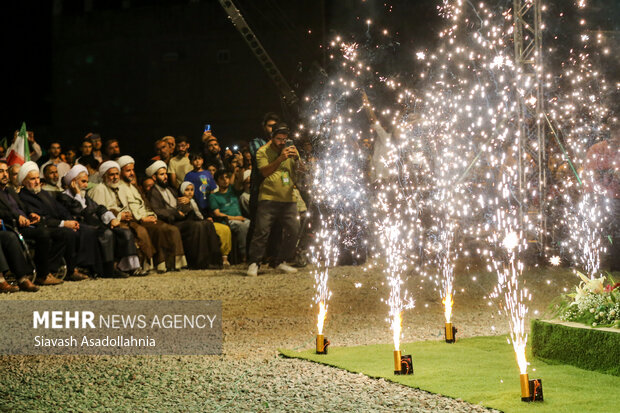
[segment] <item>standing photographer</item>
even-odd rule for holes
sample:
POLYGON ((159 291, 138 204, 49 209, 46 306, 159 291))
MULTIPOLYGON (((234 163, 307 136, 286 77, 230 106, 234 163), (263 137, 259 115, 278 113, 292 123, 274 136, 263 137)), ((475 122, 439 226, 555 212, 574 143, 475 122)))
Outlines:
POLYGON ((257 168, 264 179, 260 185, 256 218, 256 225, 251 241, 248 260, 250 264, 247 272, 247 276, 257 276, 258 268, 266 249, 267 243, 273 224, 279 221, 284 231, 284 238, 278 253, 276 269, 289 273, 296 273, 296 269, 286 264, 285 259, 291 259, 295 251, 296 243, 296 238, 299 232, 299 223, 296 202, 293 193, 294 183, 299 162, 299 155, 293 143, 289 138, 290 131, 286 123, 278 123, 273 128, 271 141, 259 149, 256 154, 257 168))

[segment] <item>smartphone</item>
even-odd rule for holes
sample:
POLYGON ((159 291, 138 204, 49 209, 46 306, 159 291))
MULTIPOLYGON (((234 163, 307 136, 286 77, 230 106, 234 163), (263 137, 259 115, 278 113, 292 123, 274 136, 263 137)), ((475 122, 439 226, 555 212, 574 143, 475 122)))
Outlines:
POLYGON ((211 130, 211 126, 210 124, 206 124, 204 130, 204 132, 210 132, 211 130))
MULTIPOLYGON (((288 139, 285 143, 285 148, 289 147, 294 146, 294 141, 290 139, 288 139)), ((293 158, 298 159, 298 156, 296 155, 290 155, 289 158, 293 158)))

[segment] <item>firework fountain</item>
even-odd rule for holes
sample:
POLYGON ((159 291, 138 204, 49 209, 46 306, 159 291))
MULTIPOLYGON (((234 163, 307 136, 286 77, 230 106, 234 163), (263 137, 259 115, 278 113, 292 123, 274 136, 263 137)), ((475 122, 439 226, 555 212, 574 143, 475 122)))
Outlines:
MULTIPOLYGON (((522 382, 529 383, 527 375, 525 318, 527 314, 529 294, 521 285, 523 266, 520 257, 527 245, 525 233, 534 229, 527 216, 528 206, 533 197, 531 188, 522 186, 522 178, 532 173, 532 168, 521 168, 528 155, 523 149, 530 136, 524 136, 520 106, 525 98, 519 66, 515 64, 512 46, 512 25, 510 12, 496 13, 486 5, 457 0, 443 2, 439 12, 448 20, 448 27, 439 34, 444 44, 434 53, 420 53, 420 58, 427 61, 427 68, 420 76, 429 80, 423 117, 431 119, 447 146, 456 153, 441 163, 463 172, 457 181, 445 178, 456 176, 443 171, 438 176, 446 188, 460 183, 467 198, 476 200, 475 214, 483 218, 478 233, 485 233, 492 247, 484 253, 490 259, 498 281, 493 296, 502 299, 502 309, 509 319, 510 340, 514 348, 522 382)), ((455 232, 449 219, 455 208, 444 207, 444 212, 440 213, 438 239, 443 251, 439 256, 442 270, 442 296, 447 313, 451 303, 453 268, 449 258, 455 232)), ((455 198, 449 192, 437 199, 455 198)), ((469 204, 465 203, 464 212, 470 212, 469 204)), ((522 392, 523 398, 531 396, 522 392)))
POLYGON ((565 222, 569 232, 567 242, 573 260, 581 265, 590 279, 594 279, 599 273, 601 262, 601 254, 606 251, 604 243, 604 230, 608 215, 605 206, 602 202, 601 196, 594 192, 583 192, 581 195, 581 200, 574 205, 570 197, 566 196, 567 209, 572 213, 567 215, 565 222))
POLYGON ((402 332, 402 317, 404 311, 414 307, 414 300, 408 296, 407 290, 403 291, 403 274, 406 274, 410 257, 408 253, 411 249, 411 243, 415 238, 415 228, 410 224, 417 221, 413 215, 418 211, 410 206, 414 204, 394 185, 390 188, 394 191, 382 191, 377 194, 377 202, 379 209, 383 214, 384 218, 379 220, 377 226, 381 249, 385 262, 384 272, 386 275, 390 291, 387 303, 389 307, 389 316, 388 320, 392 332, 394 347, 394 374, 413 374, 412 359, 410 355, 402 356, 400 343, 402 332))
POLYGON ((447 343, 454 343, 456 340, 456 329, 453 325, 452 320, 452 313, 454 289, 454 259, 452 254, 455 226, 453 222, 447 222, 440 236, 441 243, 444 247, 440 256, 441 286, 440 293, 444 307, 445 325, 445 339, 447 343))
MULTIPOLYGON (((527 375, 525 319, 530 296, 522 284, 523 258, 529 240, 545 238, 544 227, 536 225, 545 220, 541 206, 546 175, 534 173, 536 169, 545 170, 546 155, 564 162, 564 172, 573 172, 580 184, 586 174, 579 176, 570 158, 585 159, 585 148, 609 129, 603 120, 612 121, 604 102, 608 86, 592 64, 593 46, 602 42, 600 33, 593 42, 588 35, 581 35, 582 49, 565 50, 564 39, 555 36, 546 50, 550 56, 537 56, 530 76, 515 59, 513 33, 516 28, 513 11, 508 8, 496 10, 483 3, 444 0, 439 9, 449 24, 439 35, 445 41, 436 51, 417 53, 427 67, 420 75, 427 83, 422 115, 438 140, 444 139, 443 134, 455 139, 453 143, 463 158, 472 160, 457 181, 477 204, 471 211, 481 219, 474 229, 463 228, 464 232, 486 234, 491 248, 484 251, 499 279, 493 296, 502 299, 501 309, 508 316, 511 342, 514 348, 523 383, 527 383, 527 375), (542 124, 547 125, 554 140, 544 152, 538 150, 544 141, 534 139, 542 124), (560 72, 555 71, 564 51, 569 54, 568 62, 559 64, 560 72), (550 107, 547 112, 541 112, 540 98, 550 107), (461 148, 459 138, 472 143, 461 148), (543 68, 545 61, 556 63, 543 68)), ((601 232, 596 228, 603 214, 589 194, 576 204, 579 213, 573 215, 573 237, 577 242, 583 264, 589 271, 596 271, 599 265, 601 232)), ((445 249, 452 241, 447 219, 440 219, 444 226, 436 225, 440 263, 449 263, 449 250, 445 249)), ((450 276, 449 265, 441 265, 443 286, 449 285, 450 276)), ((524 399, 533 400, 539 393, 525 395, 528 386, 522 385, 524 399)), ((536 1, 522 1, 524 8, 540 7, 536 1)), ((444 303, 451 304, 447 294, 450 290, 442 287, 444 303)), ((456 167, 460 166, 457 157, 446 163, 456 167)), ((441 204, 436 204, 434 210, 444 217, 449 214, 441 213, 441 204)), ((535 12, 544 12, 547 6, 543 6, 535 12)), ((570 186, 573 180, 565 179, 566 185, 570 186)), ((582 18, 578 25, 586 25, 582 18)), ((565 15, 554 9, 560 17, 565 15)), ((578 2, 580 8, 586 2, 578 2)))
MULTIPOLYGON (((315 266, 314 272, 316 293, 314 302, 318 305, 317 324, 317 353, 324 354, 329 343, 323 333, 328 307, 328 301, 331 295, 328 285, 330 267, 335 266, 343 248, 359 255, 367 242, 363 238, 368 219, 367 212, 368 193, 364 177, 364 165, 365 153, 360 149, 361 134, 352 115, 351 88, 355 88, 355 82, 344 75, 321 80, 322 92, 312 99, 308 98, 310 125, 308 133, 312 137, 313 145, 321 155, 316 164, 313 179, 313 196, 320 224, 315 245, 310 248, 312 262, 315 266)), ((342 48, 345 60, 351 61, 355 59, 355 47, 334 42, 333 46, 342 48)))
POLYGON ((315 302, 319 308, 317 320, 316 352, 320 354, 326 354, 329 343, 323 332, 328 306, 327 302, 332 294, 327 285, 330 267, 334 265, 338 258, 338 249, 337 245, 339 238, 338 232, 331 222, 331 217, 326 217, 320 216, 322 224, 318 232, 317 237, 319 252, 315 254, 315 246, 311 248, 312 259, 316 267, 314 271, 316 293, 315 302))
MULTIPOLYGON (((539 172, 557 160, 561 168, 550 171, 550 180, 558 180, 557 172, 571 172, 580 184, 585 175, 577 172, 579 161, 585 163, 585 147, 615 123, 603 101, 610 89, 591 63, 593 42, 582 36, 583 50, 570 49, 568 62, 560 64, 565 40, 556 36, 544 50, 554 57, 549 69, 539 64, 527 76, 515 58, 514 15, 510 7, 493 6, 461 0, 442 0, 438 10, 447 21, 446 28, 439 33, 442 43, 436 50, 418 50, 419 70, 414 92, 388 76, 382 76, 359 56, 358 44, 335 39, 331 49, 339 49, 344 60, 337 65, 342 72, 326 81, 328 93, 323 94, 313 116, 315 134, 320 137, 325 157, 314 182, 323 201, 325 222, 315 254, 315 263, 335 262, 337 254, 326 260, 345 226, 368 222, 364 207, 351 210, 353 199, 369 199, 366 187, 360 186, 364 153, 353 145, 369 133, 356 126, 355 115, 365 108, 351 104, 361 90, 372 87, 375 94, 382 88, 397 96, 380 113, 390 119, 391 133, 387 133, 376 118, 370 123, 376 134, 383 174, 376 174, 374 220, 389 287, 389 319, 394 341, 395 371, 401 370, 399 363, 403 311, 414 304, 402 288, 419 250, 431 253, 438 268, 434 281, 440 290, 446 321, 446 340, 455 338, 450 335, 454 297, 454 266, 462 249, 461 236, 491 245, 480 253, 490 261, 489 269, 498 275, 494 293, 509 321, 510 335, 521 377, 523 399, 534 400, 540 388, 531 393, 527 373, 525 320, 530 296, 521 279, 528 242, 545 236, 543 204, 559 195, 573 197, 570 178, 548 192, 541 191, 548 178, 539 172), (554 140, 541 152, 540 127, 544 122, 554 140), (548 110, 542 113, 538 104, 543 98, 548 110), (354 181, 343 182, 347 174, 352 174, 354 181), (427 210, 430 219, 421 218, 427 210), (339 154, 344 147, 347 156, 339 154), (531 86, 536 78, 539 86, 531 86), (538 130, 538 142, 533 131, 538 130)), ((581 214, 573 214, 579 249, 588 273, 596 273, 600 260, 600 236, 585 217, 593 199, 586 197, 576 205, 581 214)), ((326 313, 329 294, 326 285, 329 265, 322 265, 316 271, 320 328, 326 313)), ((599 222, 600 214, 590 214, 591 222, 599 222)), ((534 7, 534 1, 523 0, 524 6, 534 7)), ((596 35, 596 46, 602 43, 601 35, 596 35)), ((363 106, 371 106, 366 97, 363 106)))
POLYGON ((611 108, 619 85, 612 86, 608 83, 602 70, 601 62, 607 60, 610 50, 603 33, 589 31, 583 14, 587 1, 577 1, 571 11, 572 19, 568 19, 563 11, 558 14, 579 29, 554 37, 555 42, 563 41, 573 46, 566 52, 567 56, 562 62, 560 71, 546 85, 555 92, 548 100, 549 110, 546 118, 556 145, 550 148, 549 168, 553 174, 552 190, 561 204, 553 206, 551 213, 561 216, 556 220, 558 228, 567 230, 566 239, 559 244, 569 252, 571 261, 579 265, 591 279, 599 275, 601 256, 606 250, 605 232, 611 211, 609 200, 613 195, 607 194, 604 185, 613 181, 613 169, 617 170, 618 166, 609 165, 604 168, 608 171, 602 174, 598 164, 604 162, 593 148, 600 145, 599 141, 610 133, 618 123, 611 108))
POLYGON ((326 158, 321 159, 316 169, 314 185, 318 189, 315 196, 315 202, 318 208, 320 227, 317 233, 316 244, 310 248, 312 262, 315 266, 314 272, 316 293, 314 302, 318 305, 317 324, 317 353, 325 354, 329 343, 323 333, 328 307, 328 301, 331 296, 331 292, 328 287, 329 274, 330 268, 336 265, 340 254, 340 249, 356 242, 349 238, 362 233, 360 226, 366 219, 365 200, 365 188, 359 181, 355 182, 354 177, 360 173, 355 151, 343 147, 346 139, 346 134, 337 134, 330 144, 333 153, 337 150, 343 157, 338 159, 326 158))
POLYGON ((531 296, 526 288, 521 285, 521 277, 524 267, 523 263, 519 258, 520 254, 527 248, 522 230, 517 207, 511 202, 515 188, 516 173, 513 169, 507 168, 502 171, 501 180, 497 186, 499 194, 497 209, 493 218, 495 230, 491 234, 489 238, 490 243, 496 246, 496 252, 491 254, 493 268, 497 274, 498 282, 492 296, 503 301, 502 305, 503 311, 507 315, 510 329, 509 343, 513 345, 520 374, 522 401, 539 400, 536 395, 542 393, 541 380, 533 380, 531 385, 528 376, 526 354, 527 334, 525 330, 525 319, 528 312, 527 301, 531 300, 531 296))

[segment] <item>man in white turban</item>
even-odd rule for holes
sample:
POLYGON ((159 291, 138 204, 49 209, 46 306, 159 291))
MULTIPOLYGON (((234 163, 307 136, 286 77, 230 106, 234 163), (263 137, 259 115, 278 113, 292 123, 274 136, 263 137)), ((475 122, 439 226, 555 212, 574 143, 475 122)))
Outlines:
POLYGON ((101 164, 98 172, 103 182, 91 189, 88 194, 96 203, 102 205, 108 210, 115 214, 116 218, 121 222, 121 227, 131 229, 138 245, 138 251, 140 259, 142 263, 143 272, 147 272, 152 267, 150 263, 154 250, 148 233, 144 227, 138 224, 131 210, 129 203, 129 195, 126 189, 121 185, 120 172, 121 168, 117 161, 106 161, 101 164))
POLYGON ((220 242, 212 222, 207 220, 194 220, 180 209, 179 204, 189 204, 190 200, 186 197, 178 197, 168 185, 167 165, 162 161, 156 161, 146 169, 146 174, 154 180, 156 184, 147 192, 147 197, 153 210, 160 219, 176 226, 181 233, 183 244, 189 267, 195 269, 222 268, 222 256, 220 252, 220 242))
POLYGON ((162 272, 181 269, 187 265, 180 232, 176 226, 168 224, 158 219, 156 214, 150 209, 136 185, 135 166, 135 160, 130 156, 126 155, 121 157, 117 160, 121 169, 121 189, 127 193, 129 208, 136 222, 135 224, 143 227, 147 231, 154 249, 152 257, 155 266, 158 272, 162 272))
POLYGON ((94 258, 94 254, 91 249, 96 250, 96 234, 86 229, 80 230, 79 223, 73 219, 66 209, 60 205, 49 192, 41 190, 41 186, 38 165, 33 162, 27 162, 22 165, 18 174, 18 181, 23 187, 18 196, 30 214, 39 217, 39 221, 35 224, 47 229, 50 234, 52 241, 53 261, 57 268, 60 256, 64 257, 68 275, 64 278, 71 281, 79 281, 89 278, 78 270, 78 266, 89 266, 94 258), (78 254, 78 245, 80 249, 80 254, 78 254))
POLYGON ((119 189, 120 183, 120 167, 118 163, 114 161, 105 161, 99 167, 98 172, 102 180, 102 184, 95 186, 87 193, 96 203, 102 205, 112 212, 119 221, 124 222, 131 220, 131 214, 128 209, 127 205, 128 203, 127 198, 123 195, 119 189))
MULTIPOLYGON (((44 228, 38 225, 40 218, 37 214, 30 214, 26 212, 27 208, 23 204, 15 191, 9 184, 9 166, 5 160, 0 160, 0 218, 5 227, 10 225, 18 229, 22 236, 26 239, 34 242, 34 248, 35 252, 34 263, 38 276, 35 282, 44 285, 58 284, 62 282, 50 274, 51 240, 49 232, 44 228)), ((11 270, 16 276, 20 291, 36 292, 40 289, 26 276, 33 270, 23 258, 20 262, 19 257, 24 258, 21 251, 10 248, 2 240, 1 244, 11 270)), ((14 291, 12 286, 8 289, 4 284, 2 290, 8 292, 14 291)), ((1 231, 7 233, 6 237, 8 242, 8 233, 14 234, 10 231, 1 231)))
POLYGON ((87 168, 79 164, 71 168, 64 178, 66 190, 58 196, 58 200, 80 224, 81 228, 91 227, 97 231, 100 248, 98 259, 95 264, 95 271, 104 277, 119 278, 126 278, 128 274, 135 275, 146 275, 141 270, 134 238, 129 228, 120 228, 120 222, 113 213, 109 211, 103 206, 96 203, 85 192, 89 182, 87 168), (116 267, 114 265, 115 259, 118 263, 116 267))

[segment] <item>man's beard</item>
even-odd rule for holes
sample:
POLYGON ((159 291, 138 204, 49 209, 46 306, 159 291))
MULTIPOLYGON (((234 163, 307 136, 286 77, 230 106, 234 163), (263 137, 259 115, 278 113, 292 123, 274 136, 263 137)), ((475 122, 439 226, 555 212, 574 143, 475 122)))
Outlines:
POLYGON ((36 186, 31 189, 28 190, 35 194, 39 194, 41 191, 41 186, 39 185, 40 186, 36 186))
POLYGON ((123 175, 121 177, 123 181, 127 183, 131 183, 133 179, 134 178, 127 177, 123 175))
POLYGON ((86 194, 86 190, 84 190, 71 186, 69 189, 71 193, 75 195, 75 196, 79 195, 83 198, 85 198, 86 194))
POLYGON ((116 181, 118 182, 107 182, 107 184, 106 185, 111 188, 115 189, 119 188, 120 182, 121 181, 116 181))
POLYGON ((164 189, 167 185, 167 181, 162 180, 158 178, 156 178, 156 182, 160 187, 164 187, 164 189))

